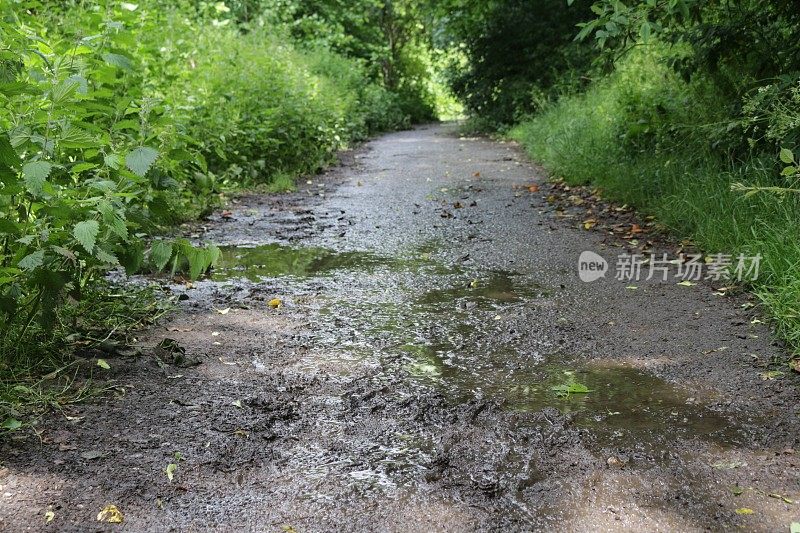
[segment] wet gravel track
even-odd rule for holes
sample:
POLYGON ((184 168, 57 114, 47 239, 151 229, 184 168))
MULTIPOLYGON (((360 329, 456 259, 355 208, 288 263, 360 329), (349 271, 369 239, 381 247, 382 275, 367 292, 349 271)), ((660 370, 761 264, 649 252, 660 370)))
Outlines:
MULTIPOLYGON (((37 431, 0 444, 0 526, 3 530, 258 531, 477 531, 512 530, 587 531, 783 531, 800 518, 798 471, 798 396, 793 376, 764 380, 765 363, 784 355, 744 296, 719 296, 708 283, 690 287, 652 280, 638 282, 636 291, 611 278, 583 284, 577 277, 577 257, 588 249, 610 259, 631 245, 601 232, 582 230, 578 221, 546 201, 545 176, 511 144, 458 137, 452 125, 432 125, 382 137, 345 156, 343 165, 303 183, 296 194, 240 197, 228 217, 216 216, 188 233, 227 246, 223 262, 210 279, 166 289, 182 296, 180 311, 141 337, 144 356, 110 358, 111 370, 103 375, 117 387, 103 397, 46 418, 37 431), (197 366, 180 365, 155 344, 173 338, 197 366), (96 522, 96 514, 111 502, 126 516, 121 526, 96 522), (551 388, 570 381, 586 384, 593 392, 559 397, 551 388), (181 455, 172 483, 163 469, 181 455), (276 297, 283 302, 278 310, 268 304, 276 297)), ((671 243, 656 241, 655 248, 672 253, 671 243)))

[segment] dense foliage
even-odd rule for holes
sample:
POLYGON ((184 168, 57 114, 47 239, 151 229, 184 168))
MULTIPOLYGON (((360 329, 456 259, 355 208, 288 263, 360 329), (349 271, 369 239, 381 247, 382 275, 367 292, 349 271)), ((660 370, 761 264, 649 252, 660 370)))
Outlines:
POLYGON ((452 87, 472 114, 495 126, 508 124, 537 109, 543 99, 584 85, 591 69, 592 49, 574 42, 575 25, 590 16, 589 2, 580 0, 569 10, 563 0, 494 0, 490 2, 470 0, 446 0, 440 7, 446 44, 461 51, 466 61, 452 63, 449 70, 452 87))
MULTIPOLYGON (((285 189, 296 175, 315 171, 332 160, 337 150, 374 132, 408 126, 412 120, 432 117, 432 107, 425 102, 426 71, 416 73, 410 64, 410 46, 423 47, 417 35, 390 46, 391 73, 374 72, 367 50, 377 48, 388 30, 375 36, 353 37, 349 45, 320 39, 297 41, 297 27, 286 19, 309 22, 308 4, 244 0, 232 3, 196 1, 156 2, 12 0, 0 6, 0 276, 0 334, 4 354, 14 354, 22 341, 45 338, 60 319, 58 309, 66 302, 78 302, 87 293, 100 297, 95 289, 109 269, 121 266, 130 274, 144 269, 180 271, 195 279, 211 266, 219 254, 215 246, 154 238, 173 224, 208 211, 224 188, 268 182, 285 189)), ((388 3, 371 2, 372 9, 385 14, 388 3)), ((393 6, 395 18, 409 24, 403 10, 393 6)), ((330 2, 329 13, 336 14, 337 2, 330 2)))

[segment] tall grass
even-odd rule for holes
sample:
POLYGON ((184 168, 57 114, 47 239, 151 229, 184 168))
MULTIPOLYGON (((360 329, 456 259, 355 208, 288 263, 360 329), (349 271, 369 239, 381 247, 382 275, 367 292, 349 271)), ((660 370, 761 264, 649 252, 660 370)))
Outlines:
POLYGON ((677 235, 690 238, 707 253, 762 254, 760 277, 750 285, 775 321, 775 329, 795 353, 800 353, 800 234, 797 230, 800 211, 796 199, 761 194, 747 197, 731 190, 731 183, 742 182, 758 185, 774 185, 777 175, 774 162, 754 155, 735 161, 725 158, 709 139, 717 137, 709 132, 722 126, 726 111, 715 100, 713 88, 700 81, 685 83, 661 62, 657 51, 638 53, 628 58, 615 73, 597 82, 584 94, 567 96, 546 107, 542 113, 525 121, 511 131, 510 135, 523 144, 533 158, 540 162, 553 174, 572 184, 591 184, 600 188, 606 197, 632 205, 656 217, 677 235))

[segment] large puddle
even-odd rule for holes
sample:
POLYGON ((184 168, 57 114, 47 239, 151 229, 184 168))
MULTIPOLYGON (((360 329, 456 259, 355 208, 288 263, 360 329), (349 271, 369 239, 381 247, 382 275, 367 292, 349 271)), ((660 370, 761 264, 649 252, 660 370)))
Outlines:
POLYGON ((325 284, 323 299, 330 301, 317 310, 320 323, 316 344, 341 351, 341 365, 350 367, 365 358, 389 363, 385 367, 404 371, 414 379, 439 390, 454 404, 481 397, 501 401, 509 411, 534 411, 553 406, 565 413, 572 413, 577 423, 591 428, 603 442, 629 442, 633 433, 637 441, 664 440, 673 436, 698 437, 723 444, 739 442, 739 429, 679 388, 640 370, 623 366, 571 365, 567 355, 533 349, 545 334, 537 326, 536 304, 553 296, 554 290, 541 286, 528 276, 506 271, 480 270, 468 272, 436 262, 429 250, 417 250, 402 258, 389 258, 365 252, 337 252, 320 248, 296 248, 276 244, 247 248, 227 248, 211 279, 224 280, 243 277, 256 281, 266 278, 288 277, 303 278, 328 276, 334 272, 346 273, 344 278, 325 284), (363 275, 378 272, 377 276, 363 275))
POLYGON ((629 441, 633 434, 637 441, 662 440, 679 436, 685 438, 696 437, 721 444, 732 444, 742 441, 741 430, 728 419, 704 406, 702 402, 680 388, 643 371, 625 366, 566 366, 558 356, 549 357, 547 362, 525 361, 524 356, 509 349, 477 357, 451 350, 447 347, 406 345, 402 347, 408 372, 416 378, 427 382, 443 391, 450 400, 456 403, 482 398, 499 401, 508 409, 514 411, 538 411, 547 407, 555 407, 563 413, 571 413, 578 424, 591 428, 607 443, 629 441))

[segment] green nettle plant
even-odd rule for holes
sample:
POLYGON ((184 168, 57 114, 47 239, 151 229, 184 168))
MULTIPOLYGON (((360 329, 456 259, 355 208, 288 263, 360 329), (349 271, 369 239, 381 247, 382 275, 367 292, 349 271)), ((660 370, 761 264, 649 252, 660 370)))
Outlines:
POLYGON ((148 254, 145 244, 149 232, 167 217, 180 194, 181 182, 204 172, 204 161, 191 152, 192 140, 177 133, 170 121, 170 110, 151 94, 143 73, 147 57, 128 28, 154 23, 137 13, 135 5, 123 3, 113 9, 109 6, 83 12, 80 27, 91 31, 53 38, 32 13, 36 10, 0 12, 0 166, 0 335, 6 341, 13 330, 20 339, 37 319, 45 328, 54 322, 56 308, 68 298, 79 299, 87 285, 110 269, 121 265, 128 273, 139 271, 148 259, 155 268, 163 268, 171 262, 173 270, 185 259, 192 277, 200 276, 216 259, 219 251, 212 247, 197 249, 185 243, 157 243, 148 254))

